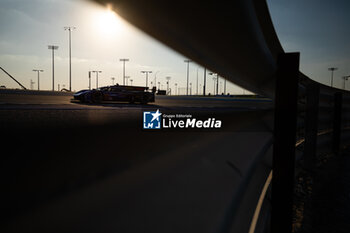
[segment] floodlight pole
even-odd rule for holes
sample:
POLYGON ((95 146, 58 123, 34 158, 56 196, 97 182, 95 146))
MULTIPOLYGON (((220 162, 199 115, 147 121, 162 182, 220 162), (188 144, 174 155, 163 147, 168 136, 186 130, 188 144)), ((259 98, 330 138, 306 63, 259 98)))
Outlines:
POLYGON ((91 71, 88 72, 89 86, 89 90, 91 90, 91 71))
POLYGON ((203 91, 203 96, 207 95, 206 94, 206 68, 204 68, 204 78, 203 91))
POLYGON ((69 34, 69 91, 71 91, 71 31, 77 28, 70 26, 68 27, 64 27, 64 30, 68 30, 69 34))
POLYGON ((219 77, 217 73, 210 72, 209 75, 213 75, 214 85, 214 96, 215 94, 215 89, 216 89, 216 94, 218 95, 218 89, 219 77), (216 81, 216 88, 215 87, 215 80, 217 80, 216 81), (215 78, 214 76, 216 73, 216 79, 215 78))
POLYGON ((226 77, 224 80, 224 95, 226 95, 226 77))
POLYGON ((344 83, 343 84, 343 89, 346 90, 346 80, 347 82, 350 77, 350 75, 347 76, 343 76, 344 83))
POLYGON ((156 73, 155 71, 154 78, 154 84, 156 87, 157 81, 157 75, 159 72, 158 70, 156 73))
POLYGON ((141 73, 145 73, 146 75, 146 87, 148 87, 148 74, 153 72, 151 71, 141 71, 141 73))
POLYGON ((43 72, 45 70, 33 69, 34 72, 37 72, 38 86, 38 92, 40 89, 40 85, 39 87, 40 81, 39 82, 40 79, 40 74, 39 76, 40 72, 43 72))
POLYGON ((169 93, 169 82, 171 78, 172 77, 167 76, 166 78, 167 82, 167 93, 169 93))
POLYGON ((126 58, 123 58, 119 60, 123 62, 123 85, 125 85, 125 62, 129 61, 130 60, 126 58))
POLYGON ((48 49, 51 49, 52 51, 52 91, 54 91, 54 50, 56 50, 60 47, 58 46, 52 45, 48 45, 48 49))
POLYGON ((32 81, 32 78, 30 81, 30 89, 33 90, 33 85, 36 83, 32 81))
POLYGON ((93 71, 91 72, 96 73, 96 90, 98 87, 98 73, 102 73, 102 71, 99 71, 95 70, 97 71, 93 71))
POLYGON ((214 82, 214 88, 213 93, 214 91, 213 95, 215 95, 215 83, 217 78, 213 76, 213 78, 212 78, 214 82))
POLYGON ((196 95, 198 95, 198 71, 199 67, 197 67, 197 71, 196 80, 196 95))
POLYGON ((339 68, 333 67, 328 68, 329 71, 331 71, 331 87, 333 87, 333 75, 334 71, 338 69, 339 68))
POLYGON ((219 91, 218 93, 219 87, 219 76, 220 75, 216 74, 217 78, 216 89, 216 94, 219 95, 219 91))
POLYGON ((189 83, 189 63, 192 61, 188 59, 184 60, 185 63, 187 63, 187 84, 186 95, 188 95, 189 83))

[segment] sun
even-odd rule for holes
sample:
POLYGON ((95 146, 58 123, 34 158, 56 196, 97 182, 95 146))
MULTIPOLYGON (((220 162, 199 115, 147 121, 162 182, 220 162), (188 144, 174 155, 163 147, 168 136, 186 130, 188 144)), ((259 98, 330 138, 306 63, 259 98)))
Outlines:
POLYGON ((97 27, 98 31, 102 36, 107 37, 112 37, 122 32, 125 26, 125 24, 121 18, 112 10, 108 7, 107 9, 104 9, 100 11, 96 14, 95 23, 96 28, 97 27))

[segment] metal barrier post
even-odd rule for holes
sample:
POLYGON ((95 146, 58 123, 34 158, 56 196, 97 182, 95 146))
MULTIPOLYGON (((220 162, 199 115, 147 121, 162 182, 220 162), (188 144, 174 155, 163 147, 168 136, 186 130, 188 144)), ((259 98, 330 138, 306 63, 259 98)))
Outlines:
POLYGON ((342 93, 338 92, 334 94, 334 109, 333 126, 332 145, 333 152, 336 154, 339 152, 340 143, 341 125, 342 104, 342 93))
POLYGON ((312 169, 315 161, 316 155, 317 142, 318 124, 319 103, 320 85, 317 83, 311 83, 306 88, 306 102, 307 100, 306 106, 305 129, 304 158, 304 166, 308 169, 312 169))
POLYGON ((297 122, 298 83, 299 65, 299 53, 287 53, 285 54, 280 54, 277 61, 278 65, 275 95, 275 108, 274 131, 273 162, 272 197, 271 233, 290 233, 292 230, 292 208, 293 202, 294 180, 295 149, 297 122))

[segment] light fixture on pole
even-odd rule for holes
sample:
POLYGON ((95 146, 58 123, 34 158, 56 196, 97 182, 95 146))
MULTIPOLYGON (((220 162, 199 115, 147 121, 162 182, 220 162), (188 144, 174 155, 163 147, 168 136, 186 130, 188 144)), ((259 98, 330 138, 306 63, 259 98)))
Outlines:
POLYGON ((48 49, 51 49, 52 51, 52 91, 54 91, 54 50, 56 50, 60 47, 58 46, 52 45, 48 45, 48 49))
POLYGON ((69 34, 69 91, 73 90, 72 89, 71 87, 72 85, 72 81, 71 83, 72 78, 71 76, 72 72, 71 71, 71 34, 72 30, 76 29, 77 28, 70 26, 66 26, 68 27, 64 27, 64 30, 68 30, 69 34))
POLYGON ((148 87, 148 74, 153 72, 151 71, 141 71, 141 73, 145 73, 146 75, 146 87, 148 87))
POLYGON ((125 85, 125 62, 129 61, 130 60, 126 58, 123 58, 119 60, 123 62, 123 85, 125 85))
POLYGON ((132 86, 133 79, 130 79, 131 85, 132 86))
POLYGON ((38 87, 38 92, 40 89, 40 74, 39 76, 40 72, 43 72, 45 70, 34 69, 31 71, 37 72, 38 87))
POLYGON ((188 95, 189 83, 189 63, 192 62, 191 60, 187 59, 183 61, 186 63, 187 63, 187 84, 186 89, 187 87, 186 91, 186 95, 188 95))
POLYGON ((333 75, 334 71, 335 71, 339 68, 333 67, 328 68, 329 71, 331 71, 331 87, 333 87, 333 75))
POLYGON ((102 73, 102 71, 92 71, 90 72, 96 73, 96 90, 98 87, 98 73, 102 73))
POLYGON ((111 77, 112 83, 113 86, 114 84, 114 82, 115 78, 113 77, 111 77))

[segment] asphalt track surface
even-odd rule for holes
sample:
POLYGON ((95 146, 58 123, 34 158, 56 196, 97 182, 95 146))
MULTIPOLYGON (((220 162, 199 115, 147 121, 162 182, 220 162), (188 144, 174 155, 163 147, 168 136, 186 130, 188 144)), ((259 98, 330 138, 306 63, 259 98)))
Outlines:
MULTIPOLYGON (((0 231, 5 232, 214 232, 221 231, 228 225, 225 221, 230 215, 232 204, 259 199, 259 192, 252 190, 248 196, 243 197, 239 194, 241 185, 258 155, 271 140, 272 116, 272 103, 264 100, 239 100, 225 98, 173 97, 157 97, 155 103, 146 105, 122 103, 112 103, 90 104, 72 103, 70 95, 1 93, 0 98, 0 127, 4 136, 2 150, 0 173, 2 188, 0 231), (199 118, 214 117, 223 121, 222 129, 204 129, 142 130, 142 111, 159 109, 163 113, 189 113, 199 118), (242 197, 240 201, 235 200, 242 197)), ((260 172, 251 187, 258 187, 263 184, 271 168, 270 159, 257 166, 260 172)), ((256 206, 244 210, 242 219, 248 219, 243 215, 252 216, 256 206)), ((243 228, 248 224, 238 220, 243 228)))
MULTIPOLYGON (((266 99, 259 99, 220 97, 203 97, 181 96, 156 96, 156 101, 147 105, 123 103, 119 102, 103 102, 99 104, 85 104, 72 100, 72 95, 67 93, 51 92, 4 91, 0 93, 0 117, 1 123, 0 127, 5 128, 16 127, 45 127, 68 126, 68 127, 85 124, 88 125, 104 125, 110 123, 118 123, 121 121, 135 121, 142 122, 142 111, 155 111, 159 108, 162 112, 169 113, 179 113, 199 115, 206 115, 209 117, 215 117, 217 113, 226 116, 233 113, 242 112, 248 112, 254 110, 266 110, 271 109, 272 102, 266 99)), ((228 123, 232 123, 230 119, 228 123)))

